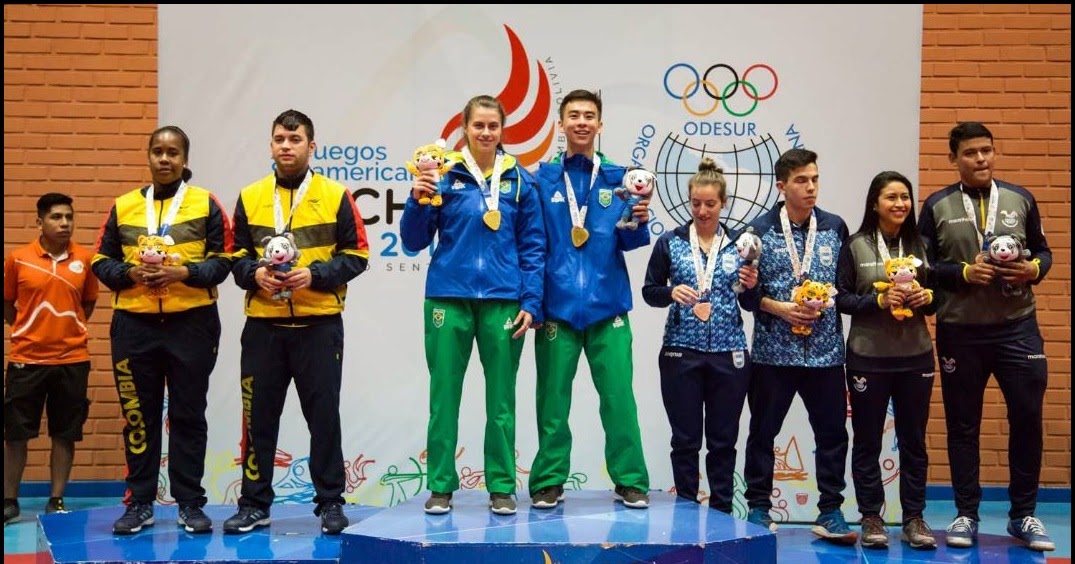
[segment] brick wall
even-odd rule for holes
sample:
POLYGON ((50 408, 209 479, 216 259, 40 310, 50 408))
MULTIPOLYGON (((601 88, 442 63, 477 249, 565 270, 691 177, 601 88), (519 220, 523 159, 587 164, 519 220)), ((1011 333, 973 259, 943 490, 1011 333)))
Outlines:
MULTIPOLYGON (((1071 6, 1013 4, 1009 5, 925 5, 924 13, 921 113, 920 174, 921 198, 959 179, 948 159, 947 133, 957 121, 982 121, 992 130, 998 152, 996 176, 1027 187, 1038 201, 1046 234, 1053 253, 1053 267, 1047 279, 1035 289, 1038 302, 1038 318, 1046 344, 1050 372, 1044 410, 1044 457, 1041 484, 1070 487, 1071 347, 1071 6)), ((982 483, 1008 484, 1007 452, 1008 428, 1004 399, 993 379, 986 391, 981 440, 982 483)), ((950 484, 943 408, 939 384, 935 387, 929 429, 930 483, 950 484)))
MULTIPOLYGON (((100 224, 116 196, 149 179, 145 154, 147 140, 157 123, 157 11, 155 6, 86 6, 4 5, 4 252, 37 236, 35 199, 48 190, 72 194, 76 213, 74 240, 83 245, 93 247, 100 224)), ((122 480, 125 472, 118 401, 111 373, 108 294, 105 290, 90 323, 92 366, 89 395, 92 400, 84 441, 77 447, 72 480, 122 480)), ((48 439, 31 440, 24 481, 48 480, 48 439)))
MULTIPOLYGON (((957 176, 947 160, 947 132, 957 120, 981 120, 993 129, 999 151, 998 176, 1028 187, 1038 197, 1055 265, 1048 279, 1038 287, 1039 315, 1050 364, 1050 383, 1045 405, 1045 455, 1042 484, 1070 487, 1071 322, 1070 7, 1041 5, 968 6, 926 5, 924 10, 920 196, 954 181, 957 176)), ((144 146, 157 121, 157 12, 154 6, 83 6, 5 5, 5 100, 4 187, 5 251, 36 236, 34 204, 38 195, 51 189, 71 193, 76 199, 76 241, 92 246, 100 221, 116 195, 147 179, 144 146)), ((93 400, 85 440, 77 452, 73 479, 121 480, 124 474, 118 405, 110 371, 107 292, 91 323, 93 366, 90 395, 93 400)), ((1002 396, 994 383, 988 390, 982 432, 983 483, 1007 483, 1007 426, 1002 396)), ((929 436, 931 483, 949 483, 940 388, 936 387, 929 436)), ((48 440, 33 440, 24 480, 48 480, 48 440)))

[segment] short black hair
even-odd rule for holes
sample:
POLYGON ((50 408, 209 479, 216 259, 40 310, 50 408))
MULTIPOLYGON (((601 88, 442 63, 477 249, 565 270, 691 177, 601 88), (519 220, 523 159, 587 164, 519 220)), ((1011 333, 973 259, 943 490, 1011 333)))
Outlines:
POLYGON ((774 172, 778 181, 786 182, 789 180, 791 173, 795 170, 810 164, 816 164, 818 156, 815 152, 806 149, 794 148, 783 153, 774 165, 774 172))
POLYGON ((43 195, 39 198, 36 205, 38 218, 44 218, 55 205, 62 205, 73 206, 73 199, 69 196, 59 193, 51 192, 43 195))
POLYGON ((295 131, 301 126, 305 126, 309 142, 314 140, 314 126, 311 119, 305 114, 297 110, 290 109, 283 112, 273 121, 272 130, 279 124, 289 131, 295 131))
POLYGON ((967 140, 978 138, 989 138, 990 142, 993 143, 993 134, 986 126, 979 122, 965 122, 957 125, 949 132, 949 146, 951 155, 956 155, 958 151, 960 143, 967 140))
POLYGON ((597 109, 598 118, 600 118, 602 113, 602 102, 600 96, 595 92, 583 89, 577 89, 568 93, 562 100, 559 109, 559 116, 562 120, 564 116, 564 112, 567 105, 572 102, 579 101, 590 102, 594 103, 597 109))

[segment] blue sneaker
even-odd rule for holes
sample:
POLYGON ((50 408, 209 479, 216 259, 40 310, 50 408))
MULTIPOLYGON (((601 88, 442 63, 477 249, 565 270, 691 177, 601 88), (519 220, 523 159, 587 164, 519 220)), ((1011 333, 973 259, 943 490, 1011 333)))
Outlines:
POLYGON ((761 508, 753 508, 748 512, 747 521, 750 523, 764 527, 775 533, 779 527, 777 525, 772 519, 767 509, 761 508))
POLYGON ((959 516, 949 525, 946 531, 946 543, 949 547, 960 548, 970 548, 975 544, 978 532, 978 521, 969 517, 963 516, 959 516))
POLYGON ((838 509, 820 514, 812 528, 812 532, 822 538, 831 542, 850 545, 856 542, 858 537, 857 533, 850 528, 847 523, 842 512, 838 509))
POLYGON ((1029 549, 1037 551, 1051 551, 1055 550, 1055 544, 1048 535, 1041 521, 1035 517, 1031 516, 1027 516, 1022 518, 1010 520, 1007 527, 1007 532, 1012 536, 1026 544, 1029 549))

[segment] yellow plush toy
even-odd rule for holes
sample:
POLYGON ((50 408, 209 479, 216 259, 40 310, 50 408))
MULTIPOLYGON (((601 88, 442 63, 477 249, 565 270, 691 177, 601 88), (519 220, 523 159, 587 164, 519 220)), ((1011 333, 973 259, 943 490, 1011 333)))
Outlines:
MULTIPOLYGON (((181 256, 177 253, 169 253, 169 246, 174 243, 170 236, 162 237, 158 235, 139 235, 137 240, 139 261, 144 265, 151 266, 169 266, 181 264, 181 256)), ((161 288, 151 288, 146 292, 151 296, 162 296, 168 293, 167 287, 161 288)))
MULTIPOLYGON (((838 293, 832 283, 823 283, 804 279, 801 284, 792 290, 792 301, 799 305, 814 310, 816 317, 821 315, 822 310, 835 306, 834 296, 838 293)), ((793 325, 791 330, 793 334, 808 336, 812 334, 812 326, 793 325)))
MULTIPOLYGON (((406 167, 415 177, 425 171, 432 170, 435 174, 434 182, 439 182, 441 175, 449 171, 455 163, 446 157, 446 142, 443 138, 434 143, 419 147, 414 151, 413 160, 405 163, 406 167)), ((419 200, 419 204, 424 205, 430 204, 436 207, 442 205, 443 199, 438 188, 432 197, 424 197, 419 200)))
POLYGON ((169 253, 169 247, 172 243, 170 237, 163 237, 156 235, 139 235, 138 240, 138 249, 139 259, 142 264, 148 265, 167 266, 176 265, 180 263, 181 258, 179 253, 169 253))
MULTIPOLYGON (((885 271, 888 281, 879 281, 874 283, 874 287, 882 296, 892 288, 902 289, 907 294, 922 287, 916 280, 918 266, 922 266, 922 261, 911 254, 904 257, 894 257, 886 260, 884 266, 885 271)), ((891 313, 898 321, 913 317, 913 311, 904 304, 899 307, 891 306, 891 313)), ((932 302, 932 290, 930 297, 932 302)))

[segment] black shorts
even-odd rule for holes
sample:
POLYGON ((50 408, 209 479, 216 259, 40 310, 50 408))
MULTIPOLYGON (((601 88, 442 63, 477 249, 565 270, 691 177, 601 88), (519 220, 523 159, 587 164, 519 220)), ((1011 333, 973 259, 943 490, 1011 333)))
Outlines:
POLYGON ((87 418, 90 401, 87 397, 88 378, 90 370, 90 361, 61 365, 33 365, 9 362, 5 378, 4 423, 5 440, 22 441, 38 437, 43 407, 47 408, 49 436, 76 441, 83 440, 83 425, 87 418))

